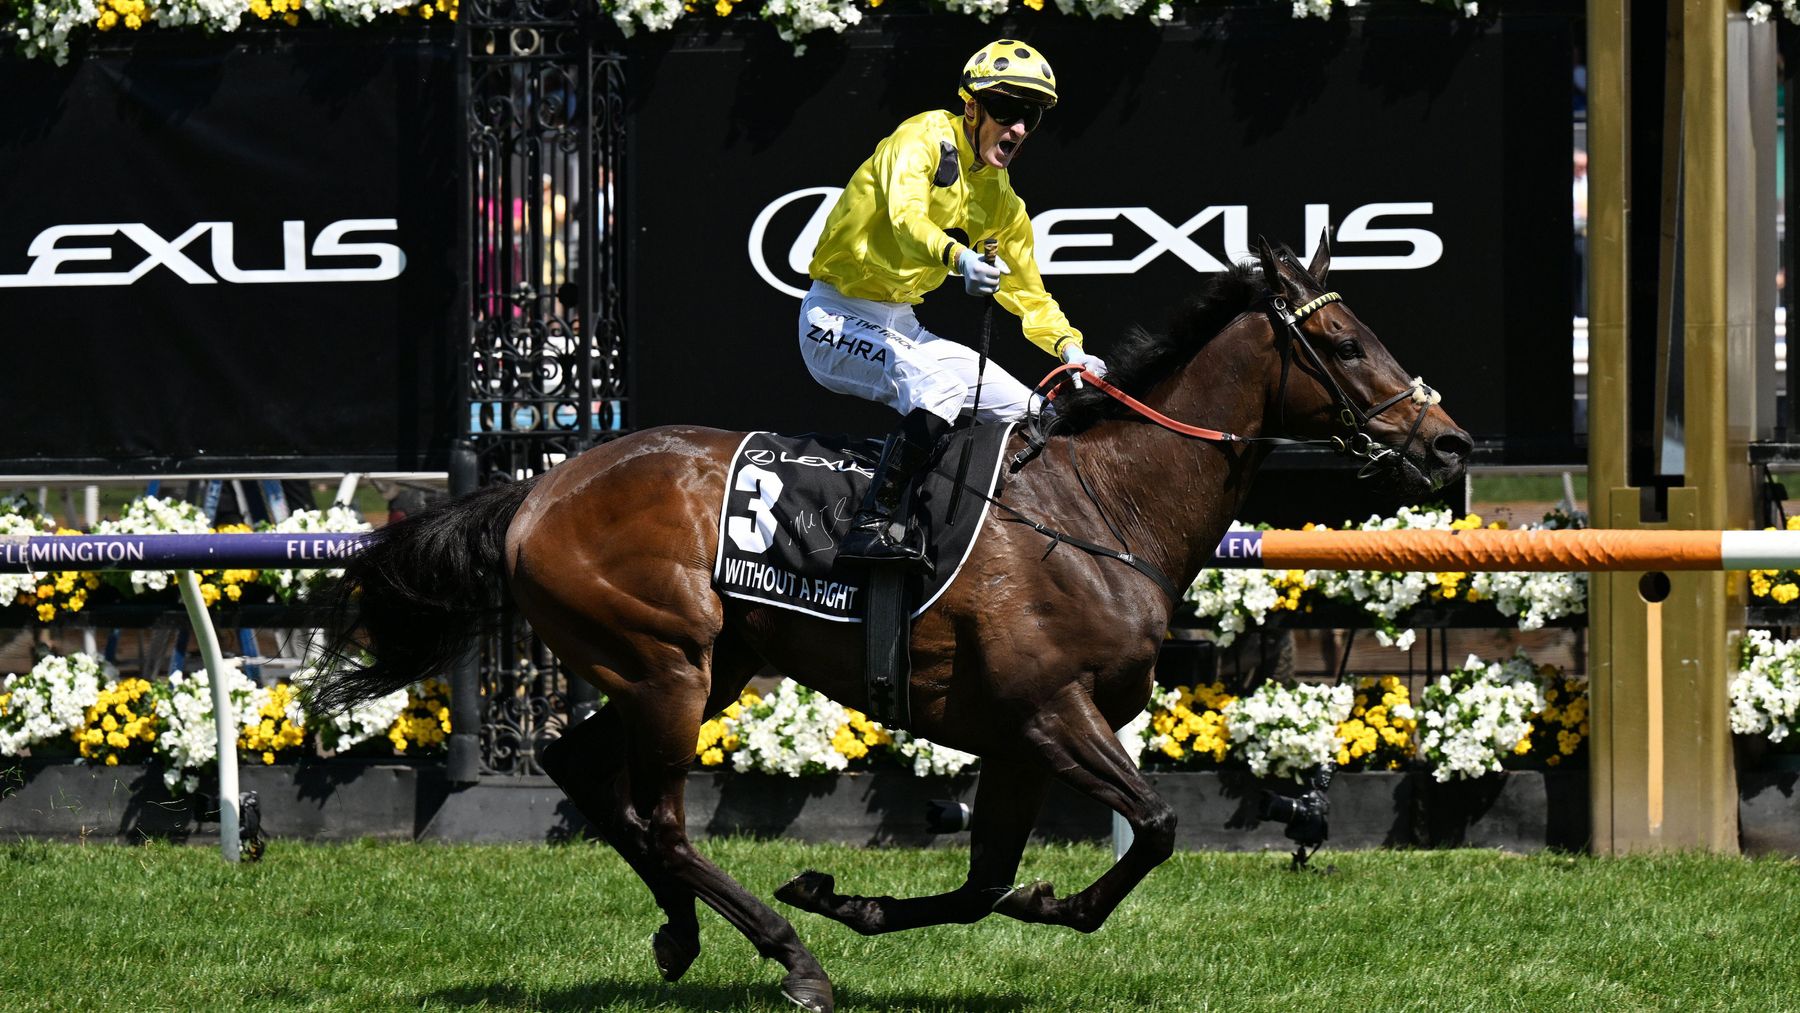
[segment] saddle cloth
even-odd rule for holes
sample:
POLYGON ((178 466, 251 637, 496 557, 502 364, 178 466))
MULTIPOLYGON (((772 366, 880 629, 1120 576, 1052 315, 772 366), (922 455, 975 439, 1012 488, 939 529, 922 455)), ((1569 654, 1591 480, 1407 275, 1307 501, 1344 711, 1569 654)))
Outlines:
MULTIPOLYGON (((837 549, 868 486, 879 445, 844 437, 813 434, 789 436, 752 431, 735 451, 719 518, 719 543, 712 580, 719 593, 842 622, 862 622, 867 564, 837 560, 837 549)), ((929 579, 919 573, 909 578, 907 600, 919 603, 911 615, 916 618, 942 594, 965 562, 991 505, 980 493, 992 495, 1012 425, 986 424, 956 431, 915 481, 912 502, 914 523, 921 529, 935 572, 929 579), (964 446, 972 440, 968 471, 960 497, 954 493, 964 446), (955 514, 947 517, 954 499, 955 514)))

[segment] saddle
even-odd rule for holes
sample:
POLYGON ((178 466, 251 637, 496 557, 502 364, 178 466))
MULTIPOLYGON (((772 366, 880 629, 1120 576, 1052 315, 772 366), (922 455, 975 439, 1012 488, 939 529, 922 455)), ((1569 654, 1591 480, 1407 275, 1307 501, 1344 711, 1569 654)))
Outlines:
POLYGON ((874 571, 859 562, 837 559, 836 550, 867 487, 880 442, 817 434, 786 436, 763 432, 748 433, 735 451, 719 517, 719 545, 713 571, 713 585, 722 595, 800 612, 831 621, 869 624, 869 673, 890 672, 870 683, 873 716, 897 728, 905 725, 905 651, 910 632, 908 623, 934 604, 958 575, 990 510, 1012 424, 988 424, 953 431, 918 474, 906 499, 909 528, 921 539, 931 564, 927 573, 888 567, 874 571))

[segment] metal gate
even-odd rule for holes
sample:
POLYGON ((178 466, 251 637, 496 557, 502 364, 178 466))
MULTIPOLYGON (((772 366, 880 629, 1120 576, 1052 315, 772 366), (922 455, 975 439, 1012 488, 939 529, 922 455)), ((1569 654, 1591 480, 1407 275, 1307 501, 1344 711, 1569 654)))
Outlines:
MULTIPOLYGON (((630 421, 625 393, 619 169, 624 135, 624 57, 610 42, 610 24, 593 4, 573 0, 465 0, 458 37, 464 53, 459 95, 468 125, 463 238, 469 282, 469 347, 462 390, 466 442, 453 457, 452 492, 527 478, 622 432, 630 421)), ((482 776, 540 774, 536 750, 594 702, 593 688, 568 679, 551 653, 514 617, 501 634, 485 639, 478 656, 454 673, 450 776, 461 783, 482 776)))

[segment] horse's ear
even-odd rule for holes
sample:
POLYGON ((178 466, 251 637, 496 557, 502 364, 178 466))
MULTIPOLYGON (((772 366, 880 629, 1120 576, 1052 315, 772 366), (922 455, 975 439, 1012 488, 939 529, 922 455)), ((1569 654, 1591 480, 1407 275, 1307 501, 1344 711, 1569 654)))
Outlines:
POLYGON ((1329 224, 1323 228, 1312 260, 1308 267, 1308 272, 1318 287, 1323 290, 1326 285, 1330 264, 1330 242, 1331 230, 1329 224))
MULTIPOLYGON (((1293 276, 1295 268, 1284 268, 1284 258, 1278 254, 1265 237, 1259 236, 1255 251, 1262 269, 1264 281, 1271 293, 1285 297, 1290 304, 1297 305, 1305 301, 1304 290, 1298 279, 1293 276)), ((1285 260, 1292 261, 1291 255, 1285 260)))

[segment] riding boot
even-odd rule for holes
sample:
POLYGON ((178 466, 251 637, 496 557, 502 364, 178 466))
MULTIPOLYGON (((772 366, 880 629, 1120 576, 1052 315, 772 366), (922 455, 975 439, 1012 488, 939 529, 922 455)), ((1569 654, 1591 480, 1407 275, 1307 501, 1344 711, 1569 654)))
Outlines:
POLYGON ((922 546, 908 544, 906 537, 906 518, 897 515, 905 494, 918 470, 925 464, 942 435, 950 429, 950 423, 923 409, 915 409, 903 421, 898 429, 887 436, 868 489, 839 548, 839 557, 879 564, 896 563, 928 565, 922 546))

